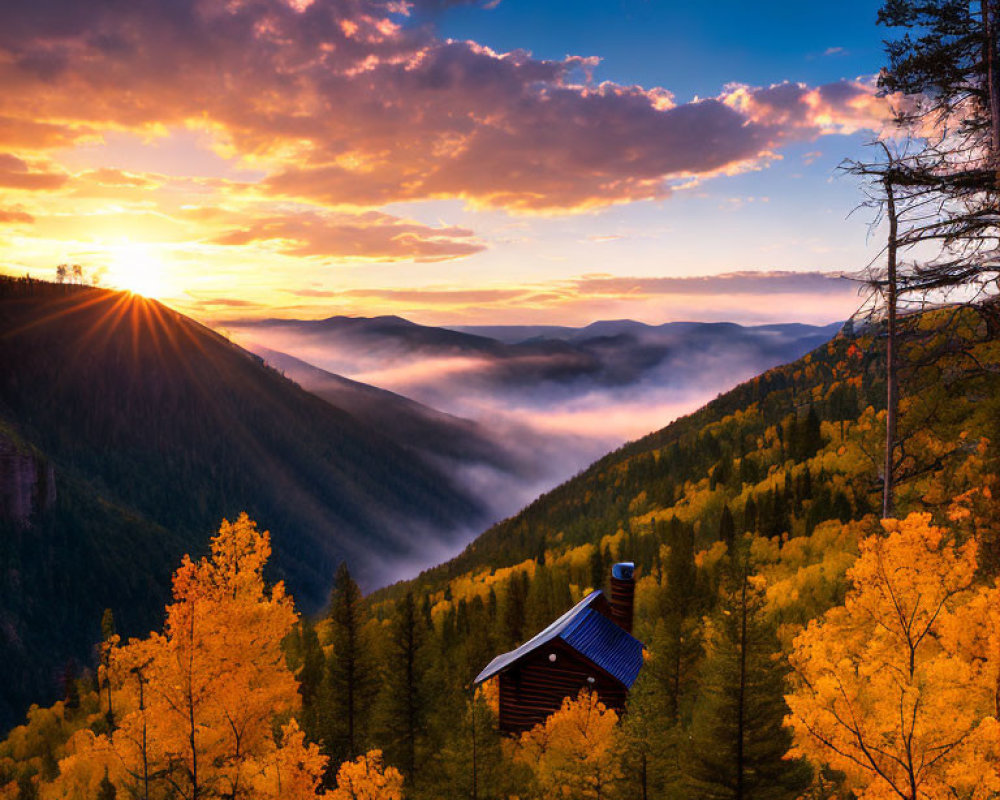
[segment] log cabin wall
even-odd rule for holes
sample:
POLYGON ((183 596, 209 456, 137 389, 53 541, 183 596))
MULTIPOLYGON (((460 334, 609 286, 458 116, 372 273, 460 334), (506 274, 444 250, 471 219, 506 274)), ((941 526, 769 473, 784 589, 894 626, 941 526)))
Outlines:
POLYGON ((499 675, 499 727, 503 732, 516 733, 529 729, 560 708, 565 698, 575 696, 581 689, 590 688, 597 691, 600 701, 620 714, 625 706, 627 691, 622 684, 579 655, 575 650, 557 640, 544 645, 499 675), (556 654, 555 662, 549 660, 550 654, 556 654), (587 678, 594 678, 591 684, 587 678))

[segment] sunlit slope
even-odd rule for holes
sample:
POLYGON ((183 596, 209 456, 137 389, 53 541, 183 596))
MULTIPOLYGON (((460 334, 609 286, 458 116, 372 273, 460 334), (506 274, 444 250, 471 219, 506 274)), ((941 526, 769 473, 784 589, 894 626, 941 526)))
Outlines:
POLYGON ((68 657, 87 662, 104 606, 113 607, 128 634, 149 628, 165 601, 170 571, 183 553, 200 551, 220 520, 245 510, 274 533, 274 578, 285 578, 300 608, 315 609, 325 601, 336 563, 345 558, 368 585, 383 579, 413 556, 459 530, 482 524, 481 508, 444 474, 363 422, 298 387, 255 357, 188 318, 141 297, 109 291, 4 280, 0 287, 0 426, 6 441, 55 473, 55 504, 37 503, 28 520, 0 520, 0 649, 7 716, 20 699, 47 700, 68 657))

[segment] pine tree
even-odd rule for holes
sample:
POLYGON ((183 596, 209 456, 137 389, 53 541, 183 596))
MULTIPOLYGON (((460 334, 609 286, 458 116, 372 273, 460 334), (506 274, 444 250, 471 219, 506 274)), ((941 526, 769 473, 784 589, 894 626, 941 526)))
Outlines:
POLYGON ((606 565, 599 545, 595 545, 589 561, 590 569, 589 579, 590 585, 593 589, 599 589, 603 586, 605 578, 606 565))
POLYGON ((99 688, 105 689, 107 696, 107 707, 106 718, 109 729, 114 727, 112 686, 110 678, 114 649, 120 640, 116 633, 113 613, 110 608, 106 608, 102 616, 101 624, 102 636, 102 642, 100 648, 99 688))
POLYGON ((758 515, 757 506, 752 495, 748 497, 744 510, 744 523, 743 528, 744 532, 755 533, 758 528, 758 515))
POLYGON ((411 591, 397 605, 391 623, 386 656, 383 704, 383 722, 386 753, 390 762, 398 765, 412 789, 418 782, 430 698, 427 687, 427 652, 425 646, 428 632, 418 611, 411 591))
POLYGON ((303 617, 299 624, 299 632, 301 665, 297 674, 299 685, 299 693, 302 699, 302 726, 309 740, 318 741, 323 733, 320 728, 321 710, 320 706, 323 698, 324 681, 326 669, 326 658, 313 625, 307 618, 303 617))
POLYGON ((763 582, 754 574, 749 549, 750 540, 745 538, 739 544, 729 560, 717 609, 706 634, 706 659, 692 734, 693 740, 689 776, 692 791, 705 800, 793 800, 809 782, 809 770, 803 761, 783 759, 791 744, 790 732, 781 726, 788 710, 783 698, 784 670, 777 659, 780 648, 772 623, 766 618, 763 582))
POLYGON ((327 662, 322 728, 324 742, 334 770, 342 762, 355 758, 364 751, 364 739, 373 701, 377 692, 377 673, 374 652, 365 627, 367 619, 362 593, 350 574, 345 562, 337 570, 331 601, 330 616, 332 652, 327 662))
POLYGON ((552 591, 550 571, 543 565, 536 567, 535 572, 530 584, 526 600, 525 614, 526 622, 526 633, 530 636, 546 627, 555 617, 552 606, 552 591))
POLYGON ((506 647, 512 647, 521 643, 525 638, 525 618, 528 589, 528 575, 522 571, 512 575, 507 582, 507 589, 503 607, 502 628, 501 637, 506 647))
POLYGON ((629 692, 626 712, 621 720, 619 741, 623 776, 619 797, 640 800, 678 796, 682 752, 684 736, 683 727, 672 718, 664 707, 666 697, 659 653, 654 645, 640 676, 629 692))
POLYGON ((728 549, 732 550, 735 537, 735 522, 731 512, 727 504, 724 504, 720 517, 718 539, 726 544, 728 549))
POLYGON ((660 596, 659 622, 654 633, 654 653, 663 701, 663 712, 672 723, 680 722, 682 701, 692 677, 694 663, 699 654, 697 631, 697 588, 693 530, 675 518, 670 520, 668 531, 668 554, 664 569, 664 584, 660 596))

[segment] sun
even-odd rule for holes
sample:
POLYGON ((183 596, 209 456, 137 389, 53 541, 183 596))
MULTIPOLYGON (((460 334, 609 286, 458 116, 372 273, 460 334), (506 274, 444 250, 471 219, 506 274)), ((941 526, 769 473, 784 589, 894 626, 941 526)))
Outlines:
POLYGON ((109 248, 110 263, 106 281, 110 286, 149 298, 161 298, 169 291, 166 268, 161 253, 156 246, 143 243, 123 242, 109 248))

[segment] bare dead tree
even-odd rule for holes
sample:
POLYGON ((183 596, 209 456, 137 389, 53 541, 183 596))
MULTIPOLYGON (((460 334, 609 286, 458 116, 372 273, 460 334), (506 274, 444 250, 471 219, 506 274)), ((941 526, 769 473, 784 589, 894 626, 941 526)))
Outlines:
POLYGON ((1000 0, 884 0, 878 23, 904 31, 900 37, 885 44, 889 62, 878 78, 881 91, 892 99, 897 130, 922 146, 909 149, 905 158, 894 164, 894 185, 925 199, 929 213, 905 232, 908 240, 937 248, 937 254, 913 266, 910 282, 939 300, 943 295, 962 303, 972 304, 996 292, 1000 268, 1000 66, 997 41, 1000 0))

